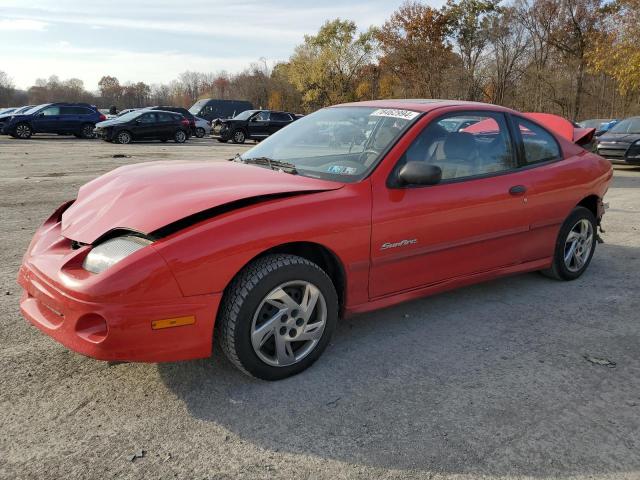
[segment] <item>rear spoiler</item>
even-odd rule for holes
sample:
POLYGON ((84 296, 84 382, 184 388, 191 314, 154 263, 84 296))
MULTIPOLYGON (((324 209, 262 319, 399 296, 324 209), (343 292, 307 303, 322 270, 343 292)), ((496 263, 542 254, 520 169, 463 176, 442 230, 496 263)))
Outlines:
POLYGON ((596 128, 584 128, 578 127, 568 120, 560 116, 552 114, 531 112, 523 114, 560 136, 578 145, 583 146, 591 142, 596 131, 596 128))

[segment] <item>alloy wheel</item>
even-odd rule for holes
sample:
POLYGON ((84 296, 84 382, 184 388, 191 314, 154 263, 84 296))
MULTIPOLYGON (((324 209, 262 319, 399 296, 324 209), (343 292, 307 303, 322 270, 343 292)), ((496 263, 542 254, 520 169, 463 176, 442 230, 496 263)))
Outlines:
POLYGON ((16 127, 16 135, 20 138, 27 138, 30 136, 31 132, 30 127, 25 124, 21 124, 16 127))
POLYGON ((178 143, 182 143, 186 141, 186 135, 183 131, 179 130, 181 131, 176 132, 175 137, 175 141, 178 143))
POLYGON ((119 143, 123 144, 127 144, 131 142, 131 136, 128 132, 124 131, 118 134, 117 138, 119 143))
POLYGON ((235 132, 233 138, 235 143, 244 143, 245 139, 245 133, 240 130, 239 130, 235 132))
POLYGON ((82 136, 85 138, 93 138, 94 136, 94 126, 92 125, 85 125, 83 128, 82 132, 82 136))
POLYGON ((593 246, 594 232, 592 223, 586 219, 580 219, 573 227, 567 236, 565 243, 564 254, 564 262, 566 267, 569 271, 574 273, 580 271, 588 260, 593 246))
POLYGON ((327 321, 327 305, 324 296, 318 287, 307 281, 299 280, 284 283, 272 290, 260 303, 253 318, 250 335, 253 349, 257 356, 268 365, 280 367, 294 364, 299 362, 313 351, 322 337, 327 321))

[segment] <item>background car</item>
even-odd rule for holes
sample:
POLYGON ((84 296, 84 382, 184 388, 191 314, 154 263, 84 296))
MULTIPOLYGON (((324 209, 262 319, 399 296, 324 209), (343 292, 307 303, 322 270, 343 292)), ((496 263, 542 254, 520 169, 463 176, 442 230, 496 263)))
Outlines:
POLYGON ((578 125, 583 128, 594 128, 596 137, 601 135, 609 130, 620 121, 617 119, 591 119, 578 122, 578 125))
POLYGON ((189 137, 190 128, 188 120, 178 113, 158 110, 136 110, 116 118, 98 123, 95 128, 95 135, 103 140, 116 143, 125 144, 141 140, 159 140, 165 142, 171 139, 178 143, 184 143, 189 137))
POLYGON ((4 113, 0 112, 0 133, 2 130, 3 126, 13 115, 17 115, 23 113, 32 108, 33 108, 33 105, 26 105, 28 106, 19 107, 14 110, 10 109, 10 113, 4 113))
POLYGON ((241 113, 247 110, 251 110, 254 108, 250 101, 238 100, 232 100, 212 99, 211 98, 199 100, 188 110, 194 115, 205 119, 214 122, 219 119, 225 119, 232 118, 241 113))
POLYGON ((11 116, 2 126, 2 133, 10 135, 16 138, 26 139, 37 133, 72 134, 79 138, 93 138, 93 132, 96 123, 106 120, 106 116, 98 111, 95 106, 84 103, 52 103, 36 106, 20 114, 11 116))
POLYGON ((183 115, 184 118, 187 119, 189 126, 189 135, 195 135, 196 133, 195 116, 186 109, 182 107, 164 106, 156 106, 152 107, 145 108, 145 110, 158 110, 174 112, 183 115))
POLYGON ((625 119, 617 124, 607 132, 602 134, 598 139, 597 148, 597 153, 605 158, 617 162, 621 162, 636 165, 640 165, 640 116, 625 119))
POLYGON ((210 135, 212 129, 211 122, 203 118, 196 116, 195 119, 196 125, 195 134, 197 138, 202 138, 206 135, 210 135))
POLYGON ((6 107, 0 109, 0 115, 5 115, 10 114, 15 111, 18 107, 6 107))
POLYGON ((244 143, 246 139, 258 140, 262 140, 277 132, 279 130, 297 120, 297 117, 288 112, 264 110, 248 110, 228 120, 223 120, 214 129, 214 133, 220 142, 226 142, 231 140, 235 143, 244 143))

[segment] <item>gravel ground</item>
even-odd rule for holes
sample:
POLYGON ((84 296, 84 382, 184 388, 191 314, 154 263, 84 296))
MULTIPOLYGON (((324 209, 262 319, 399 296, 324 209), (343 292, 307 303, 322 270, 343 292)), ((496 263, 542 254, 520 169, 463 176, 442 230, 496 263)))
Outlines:
POLYGON ((212 359, 168 364, 109 364, 73 354, 26 323, 19 313, 16 274, 23 253, 37 225, 85 182, 121 164, 159 159, 226 159, 245 147, 223 145, 209 139, 193 140, 184 145, 152 143, 121 146, 62 137, 43 137, 24 142, 0 136, 0 216, 3 224, 0 266, 0 479, 164 479, 289 478, 293 479, 516 478, 640 478, 640 301, 636 291, 640 282, 640 168, 616 167, 614 182, 607 199, 611 206, 603 223, 607 231, 588 272, 576 282, 561 283, 531 273, 478 285, 342 321, 329 348, 311 369, 297 377, 274 383, 252 380, 237 372, 217 351, 212 359), (611 360, 616 367, 593 364, 584 356, 611 360))

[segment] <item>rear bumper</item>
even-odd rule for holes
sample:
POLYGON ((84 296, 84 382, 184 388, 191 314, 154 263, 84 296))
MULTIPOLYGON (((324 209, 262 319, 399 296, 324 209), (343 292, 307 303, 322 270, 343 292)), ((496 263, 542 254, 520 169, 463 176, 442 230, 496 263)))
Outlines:
POLYGON ((173 298, 164 300, 138 298, 119 303, 117 297, 112 302, 81 299, 74 291, 62 289, 25 260, 18 273, 18 282, 23 290, 20 302, 20 309, 25 318, 44 333, 73 351, 92 358, 111 361, 158 362, 204 358, 211 355, 214 323, 222 294, 212 294, 173 298), (157 320, 182 319, 176 323, 188 324, 158 329, 157 320))

